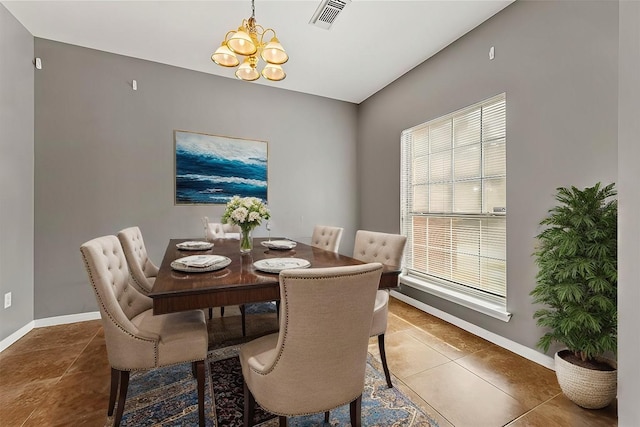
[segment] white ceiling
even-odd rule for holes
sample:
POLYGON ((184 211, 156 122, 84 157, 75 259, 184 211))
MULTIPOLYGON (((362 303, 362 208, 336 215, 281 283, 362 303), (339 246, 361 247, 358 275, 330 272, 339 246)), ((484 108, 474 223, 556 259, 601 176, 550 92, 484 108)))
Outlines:
MULTIPOLYGON (((255 14, 258 25, 275 30, 290 59, 283 67, 288 75, 282 82, 270 82, 262 78, 250 84, 262 84, 355 103, 359 103, 430 57, 510 4, 513 0, 388 1, 354 0, 339 14, 330 31, 308 24, 321 0, 289 1, 256 0, 255 14)), ((243 20, 251 16, 251 0, 215 1, 86 1, 1 1, 3 5, 36 37, 82 46, 231 78, 235 70, 220 67, 209 59, 228 31, 237 28, 243 20)))

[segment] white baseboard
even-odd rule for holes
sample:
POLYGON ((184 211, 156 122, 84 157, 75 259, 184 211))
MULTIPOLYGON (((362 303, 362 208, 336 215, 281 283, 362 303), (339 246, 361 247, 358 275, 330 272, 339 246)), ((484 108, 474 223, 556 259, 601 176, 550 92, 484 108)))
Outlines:
POLYGON ((16 342, 34 328, 35 321, 28 322, 29 323, 10 335, 6 338, 0 341, 0 353, 11 345, 16 342))
POLYGON ((448 313, 428 305, 396 291, 392 290, 391 295, 396 298, 425 312, 448 322, 475 335, 485 339, 493 343, 525 358, 555 371, 555 364, 553 358, 538 352, 528 347, 491 332, 471 323, 456 317, 448 313))
MULTIPOLYGON (((504 348, 534 362, 553 370, 555 369, 553 358, 540 353, 530 348, 515 342, 468 322, 398 292, 392 290, 391 295, 398 299, 423 311, 437 317, 504 348)), ((100 314, 97 310, 96 312, 91 312, 45 318, 32 321, 0 342, 0 353, 22 337, 34 328, 59 325, 84 321, 100 319, 100 314)))
POLYGON ((35 328, 59 325, 79 322, 100 319, 100 311, 95 312, 79 313, 78 314, 58 316, 34 320, 29 323, 7 337, 0 342, 0 353, 17 341, 33 329, 35 328))
POLYGON ((100 311, 95 312, 79 313, 77 314, 58 316, 40 319, 35 320, 35 328, 66 324, 100 319, 100 311))

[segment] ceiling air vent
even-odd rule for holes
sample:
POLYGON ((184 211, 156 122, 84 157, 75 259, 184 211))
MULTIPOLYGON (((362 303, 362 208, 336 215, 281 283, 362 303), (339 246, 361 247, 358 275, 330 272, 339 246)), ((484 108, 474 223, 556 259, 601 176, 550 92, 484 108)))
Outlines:
POLYGON ((311 24, 324 29, 330 29, 340 13, 352 0, 323 0, 320 4, 309 22, 311 24))

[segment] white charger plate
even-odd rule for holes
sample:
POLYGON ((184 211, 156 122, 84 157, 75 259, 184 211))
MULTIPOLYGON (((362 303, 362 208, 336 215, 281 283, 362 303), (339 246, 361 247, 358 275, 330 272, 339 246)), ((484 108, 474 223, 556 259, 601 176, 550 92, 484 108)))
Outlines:
POLYGON ((304 259, 298 258, 270 258, 266 259, 259 260, 253 263, 254 268, 261 271, 271 273, 278 273, 283 270, 292 269, 307 268, 311 266, 310 262, 304 259))
POLYGON ((269 241, 262 241, 261 244, 262 245, 270 249, 283 250, 289 250, 295 248, 297 244, 296 242, 288 240, 271 240, 269 241))
POLYGON ((203 267, 194 266, 183 263, 179 261, 186 258, 181 258, 174 261, 170 264, 171 268, 178 271, 185 272, 209 272, 218 270, 227 267, 231 263, 231 259, 227 257, 223 256, 215 255, 216 260, 213 264, 203 267))
POLYGON ((176 247, 181 250, 199 251, 211 249, 215 245, 211 242, 197 241, 187 241, 176 244, 176 247))

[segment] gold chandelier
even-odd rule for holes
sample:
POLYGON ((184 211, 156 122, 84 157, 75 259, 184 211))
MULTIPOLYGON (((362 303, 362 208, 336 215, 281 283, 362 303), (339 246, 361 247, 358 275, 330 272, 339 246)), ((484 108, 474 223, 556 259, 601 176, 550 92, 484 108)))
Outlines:
POLYGON ((252 16, 248 19, 243 19, 241 26, 236 30, 228 31, 220 46, 211 57, 212 61, 224 67, 236 67, 241 63, 236 55, 246 56, 235 74, 237 78, 247 81, 257 80, 261 75, 268 80, 277 81, 283 80, 286 75, 281 65, 288 61, 288 56, 277 38, 274 30, 270 28, 266 29, 256 23, 254 0, 252 0, 252 16), (257 69, 259 58, 263 59, 267 63, 260 73, 257 69), (271 39, 267 44, 263 40, 268 32, 274 33, 271 39))

